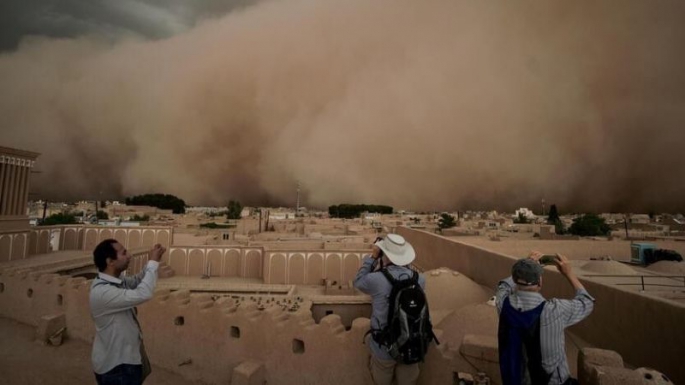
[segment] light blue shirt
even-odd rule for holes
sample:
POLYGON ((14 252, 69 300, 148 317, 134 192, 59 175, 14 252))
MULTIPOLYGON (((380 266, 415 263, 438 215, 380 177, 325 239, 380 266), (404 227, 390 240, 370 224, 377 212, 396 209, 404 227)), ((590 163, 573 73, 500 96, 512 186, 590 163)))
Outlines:
POLYGON ((135 276, 118 278, 101 273, 93 280, 90 293, 90 311, 96 327, 96 333, 93 343, 92 357, 93 371, 98 374, 104 374, 120 364, 142 365, 140 350, 142 335, 135 313, 135 306, 142 304, 152 298, 157 279, 158 262, 149 260, 144 270, 135 276))
MULTIPOLYGON (((371 329, 382 329, 387 323, 389 303, 389 297, 392 290, 392 285, 384 275, 379 271, 373 273, 377 261, 367 255, 363 259, 362 264, 354 280, 354 287, 371 296, 372 300, 371 329)), ((394 278, 399 280, 411 278, 413 274, 412 270, 406 267, 391 265, 386 268, 394 278)), ((370 349, 375 357, 382 360, 393 360, 393 358, 380 346, 373 339, 369 338, 370 349)), ((425 290, 425 279, 423 275, 419 273, 419 284, 425 290)))

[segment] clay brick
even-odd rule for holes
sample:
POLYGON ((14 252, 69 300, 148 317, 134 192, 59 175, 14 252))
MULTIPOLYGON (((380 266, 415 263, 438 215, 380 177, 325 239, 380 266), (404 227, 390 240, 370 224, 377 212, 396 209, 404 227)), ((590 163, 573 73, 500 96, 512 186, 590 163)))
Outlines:
POLYGON ((593 376, 594 368, 600 366, 605 367, 624 368, 622 357, 615 351, 593 348, 585 348, 578 352, 578 378, 580 385, 590 384, 592 376, 593 376))
POLYGON ((484 360, 491 362, 499 362, 498 347, 497 339, 495 337, 482 335, 466 334, 463 339, 460 350, 461 355, 468 357, 484 360))
POLYGON ((44 344, 48 343, 51 336, 52 336, 60 330, 66 327, 66 319, 64 314, 55 314, 51 315, 48 315, 41 317, 38 323, 36 330, 36 341, 44 344))
POLYGON ((245 361, 233 369, 233 371, 230 384, 235 385, 262 385, 266 383, 266 377, 265 379, 266 372, 263 363, 255 361, 245 361))

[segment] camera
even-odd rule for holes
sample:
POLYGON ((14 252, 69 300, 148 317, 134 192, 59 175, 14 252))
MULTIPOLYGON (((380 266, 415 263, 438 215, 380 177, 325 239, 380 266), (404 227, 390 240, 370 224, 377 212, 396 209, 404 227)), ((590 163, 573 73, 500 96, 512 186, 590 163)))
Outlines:
MULTIPOLYGON (((378 243, 383 240, 383 237, 376 237, 375 242, 374 240, 374 245, 376 245, 376 247, 378 243)), ((382 248, 381 250, 379 246, 379 252, 378 257, 379 259, 383 257, 384 254, 382 248)))

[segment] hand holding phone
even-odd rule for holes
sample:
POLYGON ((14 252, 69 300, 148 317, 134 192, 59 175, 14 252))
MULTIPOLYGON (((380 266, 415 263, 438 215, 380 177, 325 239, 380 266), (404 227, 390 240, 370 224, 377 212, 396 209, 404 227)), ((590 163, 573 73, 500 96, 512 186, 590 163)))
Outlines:
POLYGON ((558 256, 557 255, 545 254, 540 257, 538 261, 542 265, 554 265, 556 264, 558 260, 558 256))

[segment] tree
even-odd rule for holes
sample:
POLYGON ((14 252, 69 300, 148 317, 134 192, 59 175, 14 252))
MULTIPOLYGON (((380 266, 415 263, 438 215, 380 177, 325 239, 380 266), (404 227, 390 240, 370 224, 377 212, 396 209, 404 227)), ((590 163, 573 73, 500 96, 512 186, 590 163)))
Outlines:
POLYGON ((131 221, 144 222, 145 222, 149 221, 150 217, 146 214, 147 215, 140 216, 137 214, 134 215, 134 216, 130 218, 131 221))
POLYGON ((66 224, 76 224, 77 222, 76 218, 74 215, 66 213, 57 213, 49 216, 39 225, 44 226, 59 225, 66 224))
POLYGON ((243 208, 242 204, 238 201, 231 200, 228 202, 227 209, 227 219, 240 219, 243 208))
POLYGON ((456 222, 455 217, 447 213, 442 213, 439 220, 438 221, 438 226, 440 230, 448 228, 451 228, 456 226, 456 222))
POLYGON ((100 210, 99 209, 96 213, 96 216, 98 220, 105 220, 109 219, 107 212, 100 210))
POLYGON ((566 230, 564 225, 559 216, 557 208, 555 204, 552 204, 550 208, 549 217, 548 215, 547 223, 555 226, 555 230, 556 234, 564 234, 566 230))
POLYGON ((127 205, 143 205, 155 207, 162 209, 170 209, 175 214, 185 213, 185 202, 181 199, 175 196, 167 194, 146 194, 142 195, 124 198, 127 205))
POLYGON ((518 215, 518 217, 514 219, 514 223, 525 224, 530 223, 529 219, 522 213, 520 212, 518 215))
POLYGON ((610 226, 606 224, 605 219, 593 214, 586 214, 575 219, 569 229, 569 232, 574 235, 583 236, 604 236, 609 234, 611 230, 610 226))
POLYGON ((332 217, 353 219, 351 218, 358 218, 364 212, 384 214, 392 214, 394 210, 393 207, 384 205, 351 204, 341 204, 339 205, 335 205, 329 206, 329 215, 332 217))
POLYGON ((555 204, 552 204, 550 208, 550 209, 547 221, 550 224, 554 224, 557 220, 561 220, 560 219, 557 208, 555 204))

